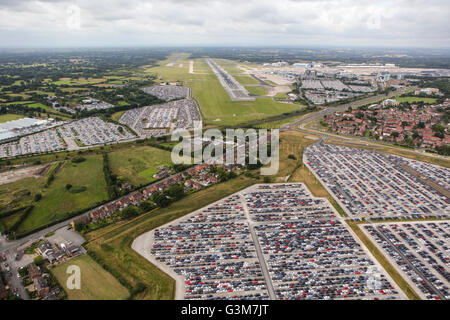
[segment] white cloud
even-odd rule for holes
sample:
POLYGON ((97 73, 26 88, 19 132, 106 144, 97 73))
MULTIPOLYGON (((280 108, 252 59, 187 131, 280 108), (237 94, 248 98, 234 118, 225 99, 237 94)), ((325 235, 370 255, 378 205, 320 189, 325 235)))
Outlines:
POLYGON ((389 1, 311 0, 249 0, 245 1, 231 0, 94 0, 1 0, 0 5, 0 35, 4 46, 39 45, 43 46, 90 45, 222 45, 244 44, 253 45, 286 45, 301 46, 319 44, 327 45, 428 46, 450 46, 448 18, 450 2, 442 0, 389 1), (79 8, 79 17, 70 9, 79 8))

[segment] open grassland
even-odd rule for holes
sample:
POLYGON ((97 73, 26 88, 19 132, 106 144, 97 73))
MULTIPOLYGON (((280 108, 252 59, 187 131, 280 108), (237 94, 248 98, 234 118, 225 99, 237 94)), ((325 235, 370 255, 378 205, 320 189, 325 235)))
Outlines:
POLYGON ((90 257, 87 255, 82 255, 55 267, 51 271, 66 291, 69 300, 117 300, 126 299, 129 295, 128 290, 120 284, 118 280, 105 270, 90 257), (72 265, 75 265, 79 267, 81 272, 81 289, 75 289, 71 290, 67 288, 67 281, 68 275, 66 272, 67 268, 72 265))
POLYGON ((436 103, 437 99, 435 98, 421 97, 416 97, 410 96, 406 97, 399 97, 394 99, 402 103, 405 102, 412 103, 423 102, 427 104, 431 104, 436 103))
POLYGON ((174 299, 175 281, 130 248, 134 239, 141 234, 156 228, 166 223, 189 213, 258 182, 256 179, 240 176, 239 177, 192 194, 168 207, 145 214, 130 222, 119 225, 112 225, 87 234, 88 241, 86 248, 111 269, 113 274, 117 274, 133 288, 140 282, 146 286, 145 290, 133 298, 140 299, 174 299))
POLYGON ((30 103, 32 104, 28 104, 27 107, 32 108, 40 108, 44 110, 49 111, 56 113, 60 113, 50 107, 45 105, 41 103, 30 103))
POLYGON ((263 96, 267 95, 268 92, 267 91, 265 88, 258 86, 248 86, 244 87, 246 88, 248 92, 257 96, 263 96))
POLYGON ((245 86, 246 85, 255 85, 259 84, 259 81, 250 76, 244 75, 235 75, 234 78, 241 84, 245 86))
POLYGON ((20 225, 18 232, 28 231, 45 224, 64 217, 67 213, 86 208, 96 203, 107 199, 106 185, 103 173, 103 164, 101 155, 91 155, 86 157, 86 161, 75 164, 67 160, 62 167, 58 170, 53 181, 47 189, 42 186, 42 198, 39 202, 35 203, 35 207, 27 219, 20 225), (86 191, 79 193, 71 193, 65 188, 66 184, 71 184, 74 186, 83 186, 87 188, 86 191))
POLYGON ((117 112, 111 115, 111 119, 115 121, 119 121, 119 120, 126 111, 121 111, 117 112))
POLYGON ((230 74, 234 76, 234 75, 238 75, 243 73, 243 70, 238 67, 239 63, 235 61, 231 60, 223 59, 212 59, 216 62, 230 74))
POLYGON ((50 83, 58 86, 65 85, 88 85, 100 83, 106 81, 106 79, 104 78, 95 79, 93 78, 87 78, 89 79, 83 78, 74 79, 66 78, 62 78, 57 81, 54 81, 50 83))
POLYGON ((16 120, 24 118, 24 116, 23 115, 13 114, 4 114, 0 115, 0 123, 8 122, 9 121, 16 120))
POLYGON ((22 179, 6 184, 0 185, 0 208, 4 211, 17 208, 25 205, 29 205, 31 202, 34 194, 38 193, 45 182, 45 178, 40 178, 36 179, 33 177, 30 177, 22 179))
POLYGON ((171 157, 171 153, 167 151, 147 146, 139 146, 137 147, 132 147, 115 151, 109 153, 110 164, 112 172, 121 178, 136 186, 154 181, 153 174, 158 172, 157 167, 164 165, 169 166, 172 164, 171 157))
POLYGON ((39 179, 29 178, 23 179, 13 183, 0 186, 0 193, 7 199, 0 199, 6 202, 20 204, 20 206, 33 204, 34 208, 29 215, 20 225, 17 231, 19 233, 26 232, 55 221, 65 217, 68 213, 86 208, 108 198, 106 191, 106 185, 103 173, 103 164, 101 155, 89 155, 84 162, 75 164, 69 161, 65 161, 60 168, 56 171, 54 180, 46 188, 47 177, 37 178, 39 179), (78 193, 72 193, 65 188, 68 183, 75 187, 86 187, 86 191, 78 193), (42 193, 42 199, 37 202, 33 201, 33 196, 37 193, 42 193), (5 193, 6 189, 10 191, 10 194, 5 193))

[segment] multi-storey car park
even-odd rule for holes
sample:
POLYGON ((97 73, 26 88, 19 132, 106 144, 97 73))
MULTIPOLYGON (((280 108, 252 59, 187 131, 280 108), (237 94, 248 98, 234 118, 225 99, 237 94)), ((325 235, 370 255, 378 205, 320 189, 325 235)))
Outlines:
POLYGON ((160 136, 166 134, 170 130, 181 128, 189 129, 194 128, 195 121, 201 121, 201 116, 193 99, 188 98, 180 100, 172 101, 163 104, 144 107, 136 109, 132 109, 125 112, 120 119, 119 122, 125 124, 131 128, 142 137, 160 136))
POLYGON ((67 123, 66 123, 54 129, 47 130, 34 134, 23 137, 16 141, 0 145, 0 158, 20 156, 30 154, 35 154, 47 152, 52 152, 64 150, 75 150, 78 146, 74 139, 77 139, 83 145, 88 146, 118 142, 130 139, 135 139, 134 135, 124 128, 122 132, 119 131, 118 125, 104 121, 96 117, 91 117, 67 123))
POLYGON ((229 96, 232 101, 255 101, 255 98, 250 96, 248 91, 232 76, 213 60, 211 59, 206 59, 207 64, 208 64, 229 96))
POLYGON ((435 221, 431 222, 411 222, 379 224, 366 225, 362 226, 363 230, 391 261, 414 290, 423 299, 450 299, 450 223, 446 221, 435 221))
MULTIPOLYGON (((434 216, 441 217, 450 215, 449 198, 445 195, 446 191, 436 187, 408 171, 406 167, 400 165, 398 161, 410 162, 401 158, 363 149, 353 148, 321 143, 317 143, 306 148, 303 160, 305 164, 326 188, 329 192, 349 215, 357 217, 379 218, 400 217, 405 218, 434 216)), ((421 173, 428 174, 431 179, 443 176, 443 171, 447 177, 449 169, 423 164, 415 167, 421 173)))
POLYGON ((140 236, 132 243, 134 249, 177 281, 176 299, 352 299, 405 299, 403 295, 383 269, 363 246, 326 199, 315 198, 303 184, 298 183, 255 185, 140 236))

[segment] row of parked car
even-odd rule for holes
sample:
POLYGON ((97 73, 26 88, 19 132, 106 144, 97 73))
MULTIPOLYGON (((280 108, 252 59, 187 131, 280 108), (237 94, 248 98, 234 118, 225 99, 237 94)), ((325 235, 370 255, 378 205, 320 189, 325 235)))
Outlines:
POLYGON ((306 148, 304 155, 304 162, 338 200, 346 211, 352 215, 367 216, 371 218, 380 217, 396 217, 416 215, 450 215, 449 199, 444 195, 408 172, 388 156, 377 152, 321 143, 317 143, 306 148))
POLYGON ((343 299, 348 298, 375 299, 396 299, 402 297, 388 277, 366 252, 337 215, 336 211, 326 199, 315 198, 303 184, 297 183, 255 185, 153 231, 152 255, 161 267, 168 267, 184 279, 185 299, 268 299, 272 287, 275 299, 343 299))
POLYGON ((364 226, 364 228, 382 249, 386 255, 394 261, 399 269, 404 273, 415 288, 417 292, 427 299, 450 299, 450 274, 449 270, 450 258, 450 223, 444 221, 440 222, 410 222, 369 225, 364 226))
POLYGON ((249 209, 250 218, 258 222, 255 227, 259 243, 266 261, 277 299, 321 300, 334 299, 399 299, 401 295, 381 269, 367 254, 345 224, 337 215, 336 211, 326 199, 314 198, 303 184, 284 184, 282 188, 278 185, 268 185, 245 194, 246 203, 249 209), (269 219, 261 219, 264 215, 269 219))

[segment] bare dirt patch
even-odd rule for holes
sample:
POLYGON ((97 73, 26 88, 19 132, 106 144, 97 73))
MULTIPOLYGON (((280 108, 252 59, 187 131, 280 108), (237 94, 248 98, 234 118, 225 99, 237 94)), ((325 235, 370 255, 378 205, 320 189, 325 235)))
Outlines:
POLYGON ((45 174, 50 167, 51 165, 47 164, 46 165, 34 166, 21 169, 13 170, 2 172, 0 174, 0 185, 1 185, 13 182, 24 178, 31 177, 39 178, 45 175, 45 174))

